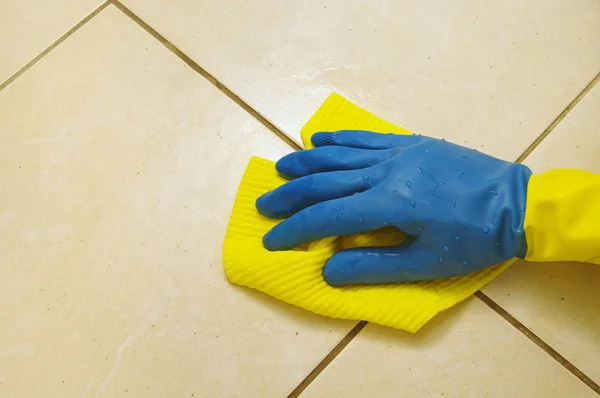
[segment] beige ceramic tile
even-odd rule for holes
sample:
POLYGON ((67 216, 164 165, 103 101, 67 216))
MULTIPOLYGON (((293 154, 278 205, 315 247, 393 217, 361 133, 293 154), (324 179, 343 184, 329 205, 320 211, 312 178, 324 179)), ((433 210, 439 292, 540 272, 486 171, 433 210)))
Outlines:
MULTIPOLYGON (((600 363, 598 359, 600 355, 600 294, 597 289, 600 284, 600 266, 577 263, 532 263, 518 262, 483 290, 492 298, 584 372, 596 382, 600 384, 600 363)), ((600 174, 600 143, 598 136, 600 129, 600 86, 597 85, 573 110, 524 162, 536 172, 542 172, 551 168, 560 167, 583 168, 600 174)))
POLYGON ((49 46, 103 2, 99 0, 60 0, 56 1, 42 0, 3 0, 1 5, 0 20, 0 85, 16 72, 49 46))
POLYGON ((221 254, 223 238, 237 186, 251 154, 274 159, 291 150, 283 143, 111 5, 0 94, 0 179, 2 187, 0 198, 0 302, 0 396, 5 397, 149 397, 255 397, 286 396, 355 323, 336 321, 310 314, 255 292, 229 285, 223 273, 221 254))
POLYGON ((471 1, 366 1, 362 0, 296 1, 237 0, 225 2, 181 0, 165 1, 123 0, 129 7, 297 141, 301 126, 318 105, 334 90, 379 115, 419 133, 443 137, 484 150, 507 159, 516 159, 543 130, 588 83, 600 67, 600 3, 596 0, 570 2, 551 0, 489 2, 471 1))
POLYGON ((472 298, 466 302, 440 315, 417 334, 413 335, 369 324, 302 394, 302 398, 328 397, 404 397, 408 398, 437 397, 512 397, 519 398, 542 397, 595 397, 594 392, 479 300, 472 298))

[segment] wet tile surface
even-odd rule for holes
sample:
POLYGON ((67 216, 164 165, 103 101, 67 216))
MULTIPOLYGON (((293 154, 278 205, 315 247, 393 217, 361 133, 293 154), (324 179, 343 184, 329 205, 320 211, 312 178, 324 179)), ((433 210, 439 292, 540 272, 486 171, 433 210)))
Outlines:
POLYGON ((148 2, 141 0, 124 0, 126 5, 299 143, 299 129, 320 103, 334 90, 384 118, 418 133, 441 137, 478 148, 507 159, 515 160, 595 75, 600 67, 600 52, 597 42, 600 32, 600 2, 589 0, 573 3, 546 1, 523 2, 515 0, 500 3, 413 1, 392 2, 386 1, 267 2, 238 0, 225 4, 207 1, 178 0, 167 2, 148 2))

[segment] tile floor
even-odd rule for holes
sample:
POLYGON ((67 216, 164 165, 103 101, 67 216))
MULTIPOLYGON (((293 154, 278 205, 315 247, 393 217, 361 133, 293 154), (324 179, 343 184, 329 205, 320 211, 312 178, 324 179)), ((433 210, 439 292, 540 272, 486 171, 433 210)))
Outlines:
POLYGON ((0 175, 3 192, 0 196, 0 300, 0 396, 90 396, 275 397, 296 396, 592 397, 600 393, 600 323, 598 319, 600 268, 583 264, 516 264, 482 291, 501 307, 502 316, 477 296, 440 315, 415 336, 371 324, 345 338, 356 323, 323 318, 280 303, 261 294, 229 285, 222 271, 221 246, 234 195, 246 162, 252 154, 274 159, 294 150, 272 131, 267 119, 296 142, 300 126, 330 92, 336 91, 388 119, 416 131, 467 144, 508 160, 518 159, 542 132, 550 133, 523 161, 536 172, 555 167, 578 167, 600 172, 598 131, 600 124, 600 4, 597 0, 506 2, 361 1, 291 2, 240 1, 221 2, 178 0, 168 2, 129 0, 121 2, 8 0, 0 17, 0 175), (221 90, 205 78, 208 73, 228 88, 221 90), (526 327, 540 339, 525 335, 526 327))

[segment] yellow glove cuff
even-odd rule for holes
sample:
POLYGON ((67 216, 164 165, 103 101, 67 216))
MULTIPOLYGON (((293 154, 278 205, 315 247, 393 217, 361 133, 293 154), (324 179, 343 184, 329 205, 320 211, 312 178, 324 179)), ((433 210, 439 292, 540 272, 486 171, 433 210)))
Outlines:
POLYGON ((569 261, 588 262, 600 264, 600 175, 585 171, 569 169, 556 169, 537 175, 533 175, 528 183, 527 205, 524 226, 528 249, 525 259, 531 261, 569 261))

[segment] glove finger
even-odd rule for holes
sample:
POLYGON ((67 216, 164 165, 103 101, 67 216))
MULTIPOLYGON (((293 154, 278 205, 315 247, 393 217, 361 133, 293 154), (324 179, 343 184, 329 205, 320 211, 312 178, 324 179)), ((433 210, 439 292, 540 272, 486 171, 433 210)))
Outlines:
POLYGON ((343 130, 335 132, 319 132, 314 134, 310 139, 315 147, 340 146, 368 149, 385 149, 401 147, 407 147, 416 144, 420 141, 421 136, 412 134, 404 135, 378 133, 360 130, 343 130))
POLYGON ((380 284, 388 283, 409 282, 437 279, 452 276, 452 267, 444 268, 444 260, 441 256, 421 248, 415 243, 404 243, 393 247, 367 247, 344 250, 333 255, 324 266, 323 275, 326 282, 332 286, 380 284))
POLYGON ((391 158, 398 153, 397 150, 392 150, 382 151, 343 147, 324 147, 295 152, 285 156, 276 163, 276 169, 282 176, 288 179, 292 179, 301 177, 312 174, 340 170, 353 170, 366 168, 387 160, 391 158))
MULTIPOLYGON (((368 190, 379 183, 383 177, 383 173, 378 173, 368 170, 336 171, 305 176, 289 182, 259 197, 256 202, 257 211, 264 216, 271 218, 286 218, 308 207, 318 203, 345 197, 368 190)), ((339 213, 345 209, 338 209, 339 213)))
POLYGON ((263 237, 263 245, 269 250, 275 251, 291 249, 305 243, 328 237, 366 232, 382 227, 386 222, 377 206, 372 206, 373 198, 371 194, 372 189, 355 195, 319 203, 302 210, 277 225, 263 237))

